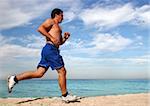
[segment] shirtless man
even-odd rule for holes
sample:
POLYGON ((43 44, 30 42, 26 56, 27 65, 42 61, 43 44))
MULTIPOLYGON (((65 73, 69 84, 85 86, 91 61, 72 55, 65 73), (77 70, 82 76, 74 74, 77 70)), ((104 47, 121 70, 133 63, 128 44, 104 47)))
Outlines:
POLYGON ((72 101, 76 99, 76 96, 70 95, 69 94, 67 90, 66 83, 66 70, 64 66, 64 63, 62 57, 59 52, 59 46, 65 43, 65 41, 69 38, 70 34, 69 32, 65 32, 63 38, 62 35, 62 31, 59 25, 59 23, 61 23, 63 19, 63 11, 57 8, 56 8, 52 11, 51 16, 52 17, 48 19, 39 26, 38 30, 44 37, 45 35, 46 40, 46 44, 43 48, 41 54, 41 60, 38 65, 37 68, 37 70, 33 71, 28 71, 18 75, 14 76, 12 76, 8 77, 8 90, 10 94, 12 90, 12 89, 17 82, 18 84, 18 80, 19 81, 27 79, 37 78, 41 78, 45 73, 48 69, 50 66, 52 70, 57 70, 58 74, 58 80, 60 88, 62 95, 62 99, 68 101, 72 101))

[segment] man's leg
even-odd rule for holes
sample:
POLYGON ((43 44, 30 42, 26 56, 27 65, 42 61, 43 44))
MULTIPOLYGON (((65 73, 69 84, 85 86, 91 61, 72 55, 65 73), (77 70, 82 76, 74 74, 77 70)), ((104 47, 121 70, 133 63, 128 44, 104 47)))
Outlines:
POLYGON ((47 70, 46 68, 40 67, 35 71, 31 71, 25 72, 21 74, 14 76, 10 76, 8 79, 8 92, 11 93, 12 92, 12 88, 14 87, 17 82, 22 80, 34 78, 38 78, 42 77, 47 70))
POLYGON ((66 77, 66 69, 63 67, 59 69, 57 69, 58 75, 58 80, 59 84, 62 94, 62 100, 66 102, 75 101, 78 99, 77 96, 73 95, 70 95, 67 90, 66 77))
POLYGON ((28 79, 36 78, 40 78, 44 75, 47 70, 47 69, 43 67, 39 67, 36 71, 28 71, 18 75, 16 75, 16 78, 18 81, 28 79))
POLYGON ((58 75, 58 80, 61 91, 62 95, 63 95, 67 93, 66 80, 66 71, 65 67, 61 67, 63 68, 57 69, 58 75))

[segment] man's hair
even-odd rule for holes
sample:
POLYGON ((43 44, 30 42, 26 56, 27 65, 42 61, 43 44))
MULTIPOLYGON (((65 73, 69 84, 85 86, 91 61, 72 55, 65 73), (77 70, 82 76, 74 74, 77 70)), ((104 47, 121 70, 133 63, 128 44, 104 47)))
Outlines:
POLYGON ((62 9, 56 8, 52 10, 51 14, 51 18, 55 18, 55 14, 59 15, 60 14, 64 12, 61 10, 62 9))

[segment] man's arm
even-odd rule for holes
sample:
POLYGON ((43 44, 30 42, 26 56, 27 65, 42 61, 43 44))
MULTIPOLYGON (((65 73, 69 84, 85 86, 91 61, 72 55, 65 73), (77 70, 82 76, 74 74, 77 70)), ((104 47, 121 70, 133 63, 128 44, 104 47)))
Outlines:
POLYGON ((41 33, 42 35, 47 37, 50 38, 50 39, 52 42, 54 38, 52 38, 54 37, 47 32, 53 27, 51 26, 55 23, 50 19, 48 19, 40 25, 37 31, 41 33))
POLYGON ((70 37, 70 33, 69 32, 65 32, 64 35, 64 37, 62 39, 61 45, 65 43, 68 38, 70 37))

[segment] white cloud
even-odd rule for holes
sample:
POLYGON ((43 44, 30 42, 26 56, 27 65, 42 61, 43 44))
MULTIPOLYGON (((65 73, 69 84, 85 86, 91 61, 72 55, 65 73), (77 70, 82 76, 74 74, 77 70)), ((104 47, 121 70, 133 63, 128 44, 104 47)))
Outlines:
POLYGON ((40 49, 39 50, 40 46, 41 48, 42 42, 38 42, 43 40, 39 38, 41 37, 39 37, 34 35, 26 37, 26 39, 29 39, 27 40, 23 40, 23 38, 19 38, 19 39, 14 37, 5 37, 4 35, 0 35, 0 52, 1 50, 0 56, 0 60, 4 62, 5 61, 9 61, 7 60, 12 59, 18 57, 25 57, 23 56, 30 57, 37 57, 38 53, 39 55, 40 49), (23 41, 21 42, 28 45, 25 46, 14 44, 13 45, 12 41, 17 40, 23 41), (30 44, 28 44, 29 43, 27 42, 33 42, 30 44), (36 41, 31 40, 32 38, 36 41))
POLYGON ((132 19, 133 15, 134 14, 132 14, 134 10, 133 9, 131 5, 132 4, 127 4, 121 7, 118 7, 114 9, 112 9, 100 7, 97 6, 91 9, 86 9, 82 11, 84 12, 81 12, 80 17, 84 22, 85 24, 89 25, 93 24, 94 26, 101 27, 106 27, 104 26, 113 27, 119 25, 122 23, 126 22, 132 19))
POLYGON ((136 8, 132 6, 133 5, 129 3, 127 4, 126 4, 122 6, 120 6, 120 5, 116 7, 110 8, 101 7, 97 5, 96 6, 92 8, 84 9, 79 16, 83 21, 86 25, 93 26, 95 26, 99 28, 109 28, 118 26, 127 22, 132 23, 136 23, 134 22, 138 23, 141 22, 145 24, 149 23, 149 21, 148 17, 150 14, 150 7, 149 5, 145 5, 139 8, 136 8))
POLYGON ((0 33, 0 46, 1 46, 9 41, 7 40, 9 39, 5 39, 4 36, 3 37, 0 33))
POLYGON ((86 78, 82 76, 86 76, 89 78, 125 78, 148 78, 148 75, 147 75, 150 71, 150 70, 148 70, 149 63, 148 62, 147 55, 143 56, 132 57, 128 58, 129 57, 125 58, 114 57, 110 58, 106 57, 99 58, 85 57, 78 57, 66 55, 64 57, 67 64, 67 70, 68 68, 70 72, 67 73, 70 75, 67 75, 71 78, 76 76, 78 78, 86 78), (71 75, 73 74, 74 76, 71 75), (92 74, 91 72, 92 70, 92 74), (90 72, 90 76, 89 74, 90 72))
MULTIPOLYGON (((77 18, 78 17, 80 17, 86 25, 93 25, 99 28, 108 28, 115 27, 121 24, 123 24, 127 22, 137 24, 144 24, 148 25, 150 22, 148 18, 150 14, 150 7, 149 5, 145 5, 141 7, 133 7, 133 5, 129 3, 121 6, 119 4, 115 6, 109 7, 100 7, 99 3, 94 5, 93 8, 82 9, 84 3, 79 0, 75 0, 77 1, 75 3, 74 0, 57 0, 59 1, 51 0, 44 1, 38 0, 33 0, 29 2, 29 0, 25 0, 21 1, 15 0, 9 1, 11 0, 1 0, 0 3, 0 29, 7 29, 18 26, 24 25, 32 22, 29 22, 47 12, 56 7, 63 8, 64 10, 64 19, 65 19, 63 24, 67 23, 77 18)), ((48 14, 50 17, 50 13, 48 14)))
POLYGON ((62 23, 65 24, 71 21, 76 18, 76 13, 72 11, 67 11, 64 13, 64 17, 65 21, 62 23))
MULTIPOLYGON (((47 12, 48 12, 54 8, 58 7, 62 8, 64 4, 66 8, 67 6, 67 10, 65 14, 67 15, 67 17, 65 16, 66 23, 67 22, 69 22, 75 18, 75 14, 78 9, 74 9, 77 7, 79 8, 80 6, 78 5, 81 5, 79 0, 77 0, 74 4, 74 1, 72 0, 58 0, 60 1, 50 0, 45 1, 37 0, 31 0, 33 1, 25 0, 21 1, 15 0, 1 0, 0 3, 0 29, 8 29, 14 27, 19 26, 30 23, 30 21, 38 17, 47 12)), ((50 17, 50 13, 46 14, 50 17)))
POLYGON ((3 59, 5 59, 18 57, 22 57, 26 56, 31 57, 36 57, 36 53, 37 55, 39 51, 38 49, 29 48, 20 46, 21 45, 8 44, 6 44, 1 47, 0 48, 1 53, 0 56, 1 61, 3 57, 3 59))
MULTIPOLYGON (((99 57, 99 54, 102 54, 106 52, 112 53, 113 52, 118 52, 124 50, 126 50, 133 47, 138 46, 133 44, 136 43, 140 40, 135 39, 136 40, 132 40, 129 38, 127 38, 121 35, 116 33, 117 34, 105 33, 98 33, 93 35, 93 39, 87 40, 82 40, 78 39, 78 40, 73 39, 75 40, 70 40, 66 42, 64 46, 62 46, 63 48, 61 52, 64 55, 82 56, 85 57, 99 57)), ((140 39, 140 37, 138 38, 140 39)))
POLYGON ((48 7, 48 6, 43 4, 43 7, 42 5, 38 5, 39 2, 34 0, 35 1, 32 1, 28 2, 28 0, 20 1, 12 0, 14 1, 6 0, 1 0, 0 3, 0 18, 1 16, 0 24, 0 28, 2 29, 6 29, 11 28, 13 27, 22 25, 29 22, 30 21, 44 12, 48 7))
POLYGON ((139 8, 136 8, 135 15, 134 16, 135 20, 132 21, 135 21, 134 24, 142 25, 146 25, 144 24, 149 25, 150 23, 150 5, 145 5, 139 8))
POLYGON ((84 47, 84 43, 85 43, 83 40, 79 39, 74 39, 76 40, 70 41, 71 40, 66 41, 64 45, 63 44, 63 48, 65 45, 66 48, 73 49, 78 49, 84 47))
POLYGON ((114 65, 118 65, 116 64, 124 66, 122 65, 130 65, 128 64, 132 65, 130 64, 135 65, 141 65, 146 64, 146 65, 150 64, 148 62, 149 60, 148 59, 149 55, 138 56, 127 58, 129 57, 125 58, 121 58, 117 57, 119 58, 115 57, 110 58, 104 57, 98 58, 88 57, 84 58, 86 57, 82 58, 84 57, 76 57, 68 55, 65 55, 65 60, 66 58, 67 63, 74 63, 75 65, 90 66, 90 68, 93 64, 95 68, 95 66, 99 66, 98 67, 101 65, 107 66, 111 64, 112 66, 114 65))
POLYGON ((21 41, 26 44, 26 47, 30 48, 34 48, 38 49, 42 48, 46 41, 45 42, 45 37, 43 35, 39 36, 35 35, 28 35, 24 38, 20 38, 21 41))
POLYGON ((64 20, 63 24, 70 22, 76 18, 77 18, 77 17, 81 10, 83 3, 79 0, 73 1, 75 0, 65 0, 64 3, 64 4, 66 8, 66 10, 64 10, 64 20))
POLYGON ((95 49, 97 49, 101 51, 119 51, 126 48, 128 46, 133 42, 131 39, 123 37, 123 36, 116 34, 112 35, 107 33, 101 33, 97 35, 96 35, 92 42, 91 41, 90 45, 93 45, 95 49))

